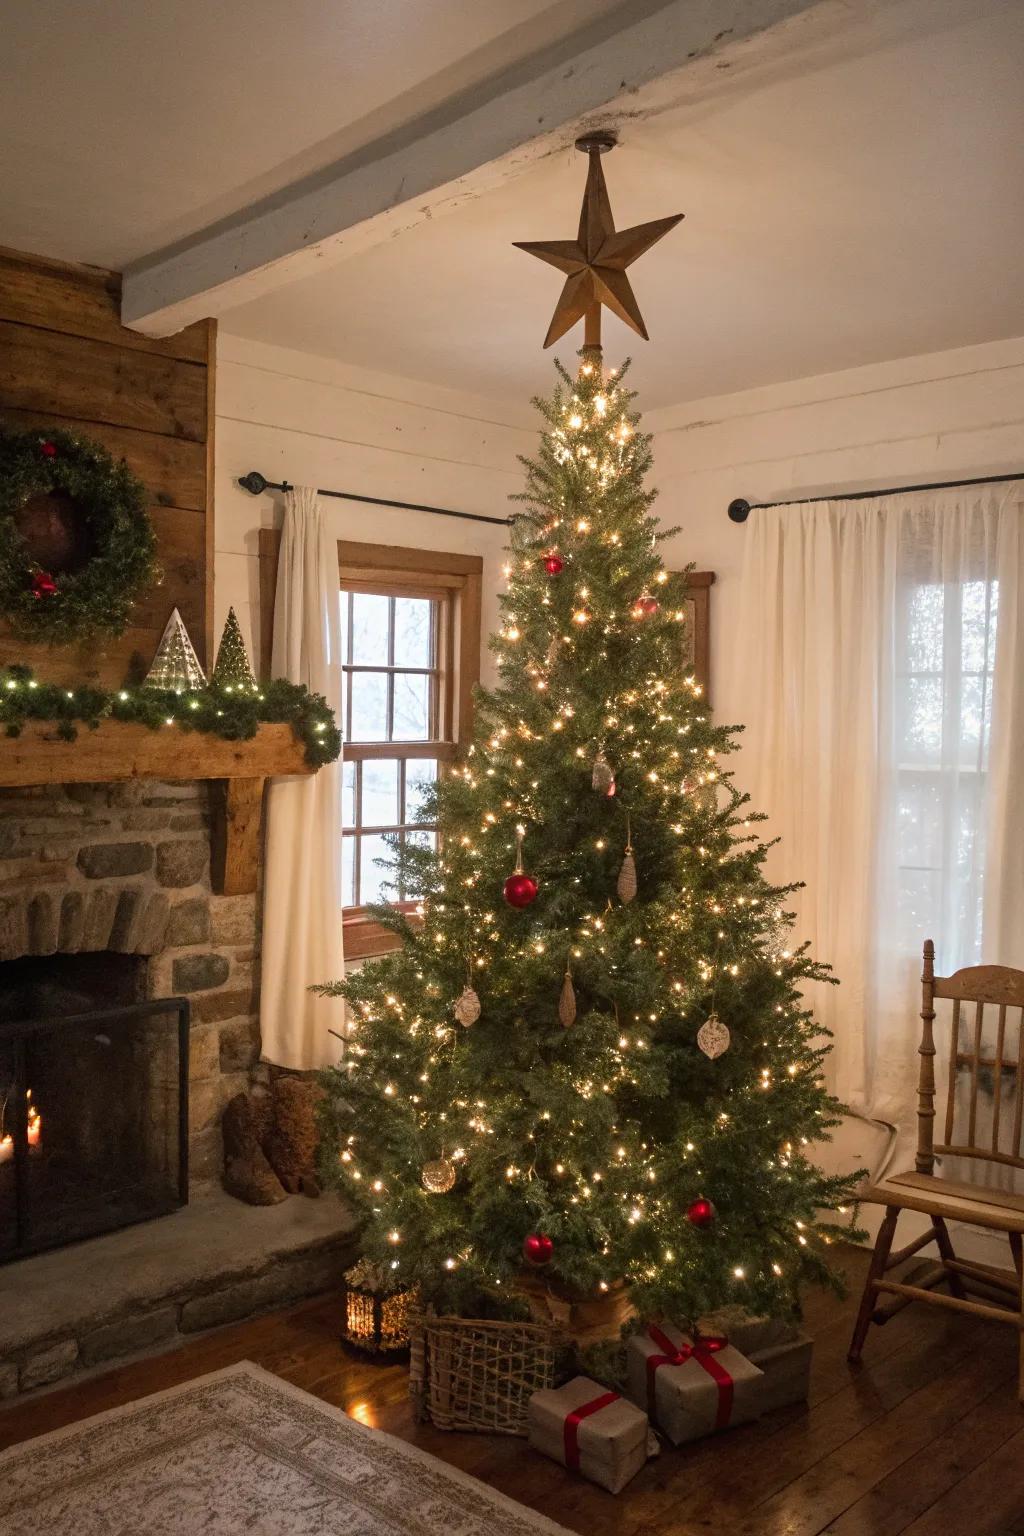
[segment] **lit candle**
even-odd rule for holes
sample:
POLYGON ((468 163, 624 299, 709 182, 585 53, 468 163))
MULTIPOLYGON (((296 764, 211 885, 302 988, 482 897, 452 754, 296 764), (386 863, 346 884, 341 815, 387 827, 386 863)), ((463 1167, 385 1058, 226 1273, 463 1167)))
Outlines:
POLYGON ((27 1141, 29 1149, 39 1149, 41 1145, 41 1115, 30 1102, 27 1109, 27 1141))
POLYGON ((9 1134, 0 1138, 0 1165, 13 1159, 13 1136, 9 1134))

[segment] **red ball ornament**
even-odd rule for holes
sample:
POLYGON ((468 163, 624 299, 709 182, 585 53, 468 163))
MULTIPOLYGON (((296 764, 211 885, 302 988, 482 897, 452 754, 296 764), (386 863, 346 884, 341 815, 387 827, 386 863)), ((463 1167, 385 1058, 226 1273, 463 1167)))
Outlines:
POLYGON ((658 600, 649 594, 645 594, 636 600, 633 611, 635 617, 640 618, 651 616, 659 610, 658 600))
POLYGON ((46 440, 41 440, 40 445, 40 453, 45 457, 54 459, 57 455, 57 447, 52 441, 46 440))
POLYGON ((46 571, 38 570, 32 576, 32 595, 37 599, 54 596, 57 592, 57 584, 52 575, 46 571))
POLYGON ((686 1213, 687 1220, 694 1226, 698 1228, 708 1228, 714 1223, 716 1215, 715 1209, 712 1202, 702 1197, 691 1203, 686 1213))
POLYGON ((522 1246, 522 1253, 525 1260, 534 1267, 544 1267, 551 1261, 553 1254, 553 1241, 548 1235, 534 1233, 526 1236, 522 1246))
POLYGON ((530 876, 522 872, 515 872, 506 879, 503 889, 504 900, 513 908, 522 909, 531 904, 538 894, 538 883, 530 876))
POLYGON ((543 562, 544 568, 548 575, 553 577, 561 574, 564 568, 564 560, 556 553, 552 552, 545 557, 543 562))

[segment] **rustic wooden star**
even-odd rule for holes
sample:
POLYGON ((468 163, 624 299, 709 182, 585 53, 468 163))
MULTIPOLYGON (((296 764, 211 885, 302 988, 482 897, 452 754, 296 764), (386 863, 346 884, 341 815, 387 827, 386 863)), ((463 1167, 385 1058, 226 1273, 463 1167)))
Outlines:
POLYGON ((517 247, 568 274, 544 342, 545 349, 561 338, 579 319, 587 317, 587 343, 600 344, 599 310, 603 304, 644 339, 650 339, 625 269, 679 223, 684 215, 678 214, 617 232, 615 228, 601 162, 601 153, 615 142, 604 135, 577 141, 589 154, 589 167, 577 239, 542 242, 513 242, 517 247))

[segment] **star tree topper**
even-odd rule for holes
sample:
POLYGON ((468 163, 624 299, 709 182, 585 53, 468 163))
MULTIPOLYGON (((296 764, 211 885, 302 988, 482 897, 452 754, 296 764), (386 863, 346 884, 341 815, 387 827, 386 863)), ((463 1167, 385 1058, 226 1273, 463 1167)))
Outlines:
POLYGON ((543 344, 547 349, 583 317, 586 322, 585 345, 600 347, 600 308, 607 307, 646 341, 648 333, 625 269, 680 222, 682 213, 616 232, 600 158, 616 144, 613 134, 591 134, 577 140, 577 147, 589 155, 589 167, 577 239, 540 242, 513 242, 517 247, 568 274, 543 344))

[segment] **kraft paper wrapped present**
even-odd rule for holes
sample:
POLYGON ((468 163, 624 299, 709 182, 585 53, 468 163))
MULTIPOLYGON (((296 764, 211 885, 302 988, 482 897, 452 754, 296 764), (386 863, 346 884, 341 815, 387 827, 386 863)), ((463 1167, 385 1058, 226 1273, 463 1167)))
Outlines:
POLYGON ((700 1333, 721 1333, 765 1373, 761 1391, 762 1412, 768 1412, 807 1400, 814 1342, 790 1320, 754 1315, 737 1306, 729 1306, 699 1320, 700 1333))
POLYGON ((618 1493, 644 1465, 648 1456, 648 1416, 627 1399, 588 1378, 579 1375, 560 1388, 539 1390, 531 1396, 528 1411, 528 1444, 614 1493, 618 1493))
POLYGON ((628 1339, 627 1352, 628 1389, 631 1400, 646 1407, 651 1419, 675 1445, 755 1419, 762 1412, 761 1390, 764 1379, 762 1371, 721 1336, 699 1337, 695 1340, 669 1324, 651 1325, 628 1339))

